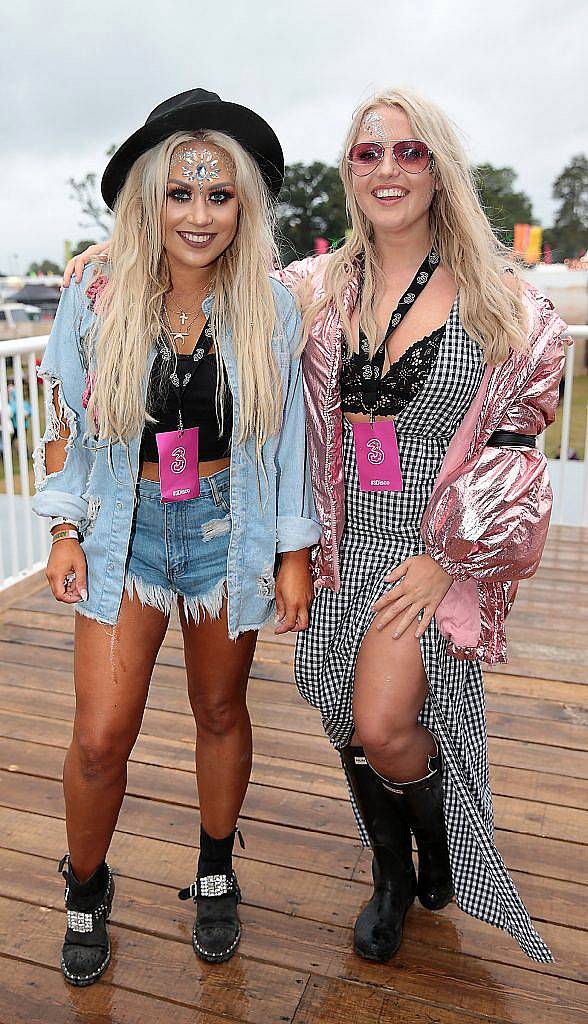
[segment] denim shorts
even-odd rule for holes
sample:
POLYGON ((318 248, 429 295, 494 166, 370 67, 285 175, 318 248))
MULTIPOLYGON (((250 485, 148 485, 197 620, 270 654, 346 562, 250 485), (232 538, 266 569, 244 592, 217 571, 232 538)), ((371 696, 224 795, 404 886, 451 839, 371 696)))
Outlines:
POLYGON ((140 602, 157 608, 167 615, 182 597, 185 614, 198 623, 205 612, 214 619, 219 616, 226 593, 227 559, 231 528, 229 484, 229 468, 200 480, 200 496, 190 500, 162 503, 160 483, 140 478, 137 488, 137 500, 126 567, 125 586, 131 600, 135 593, 140 602))

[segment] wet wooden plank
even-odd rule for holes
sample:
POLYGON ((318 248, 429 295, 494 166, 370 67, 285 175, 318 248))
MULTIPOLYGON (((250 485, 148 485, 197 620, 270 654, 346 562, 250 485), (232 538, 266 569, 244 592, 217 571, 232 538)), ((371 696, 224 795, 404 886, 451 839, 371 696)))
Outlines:
MULTIPOLYGON (((62 720, 44 721, 42 726, 34 716, 0 712, 0 736, 4 737, 0 749, 0 767, 31 772, 33 764, 42 766, 43 770, 35 769, 35 773, 54 778, 60 777, 60 767, 71 736, 71 724, 62 720)), ((582 778, 492 764, 491 775, 494 794, 521 798, 560 806, 588 810, 588 788, 582 778)), ((347 800, 348 793, 340 765, 330 767, 263 755, 255 751, 252 778, 253 783, 310 795, 325 796, 347 800)), ((133 765, 152 766, 193 773, 194 753, 192 743, 141 734, 131 755, 131 775, 135 778, 133 765)))
MULTIPOLYGON (((287 825, 297 828, 306 828, 356 838, 356 826, 350 812, 346 786, 341 771, 339 777, 340 786, 335 794, 316 794, 272 786, 266 778, 264 786, 254 781, 250 784, 241 817, 287 825)), ((524 801, 495 794, 494 805, 497 828, 578 843, 588 843, 588 812, 562 803, 549 804, 533 800, 526 794, 524 801)), ((141 763, 131 760, 129 767, 127 795, 188 807, 199 807, 192 756, 188 756, 188 764, 181 768, 171 768, 172 760, 162 766, 141 763)), ((6 740, 0 750, 0 802, 2 802, 2 787, 3 769, 60 783, 62 774, 63 750, 27 743, 21 751, 16 741, 6 740)))
MULTIPOLYGON (((422 969, 428 957, 427 948, 408 934, 401 953, 390 965, 369 964, 354 956, 351 950, 351 931, 339 926, 326 927, 315 921, 293 919, 285 915, 245 905, 242 909, 244 929, 240 960, 251 972, 249 957, 264 964, 278 964, 287 969, 286 982, 306 976, 309 971, 343 979, 384 986, 412 998, 427 999, 433 977, 437 1002, 446 1007, 454 1006, 456 986, 462 986, 462 1008, 492 1015, 503 1005, 504 992, 508 993, 507 1006, 516 1005, 520 1022, 532 1020, 538 998, 553 1007, 575 1008, 586 1004, 586 989, 581 983, 537 974, 526 969, 487 961, 482 965, 473 957, 451 950, 438 950, 434 966, 422 969)), ((148 933, 155 948, 155 935, 187 945, 193 917, 193 907, 180 904, 172 906, 172 890, 133 879, 119 878, 113 916, 113 925, 148 933)), ((40 867, 47 863, 36 858, 0 851, 1 887, 5 896, 8 888, 12 900, 26 899, 32 886, 43 888, 45 905, 62 914, 62 886, 57 876, 45 877, 40 867), (31 885, 24 885, 25 876, 29 878, 31 885)), ((229 971, 228 991, 239 987, 229 971)), ((206 984, 206 969, 197 964, 196 979, 203 973, 206 984)), ((35 918, 32 914, 33 948, 35 940, 35 918)), ((256 987, 268 981, 267 971, 256 987)), ((43 948, 44 957, 51 956, 51 949, 43 948)), ((283 988, 280 995, 287 1009, 283 988)), ((123 979, 117 974, 117 984, 123 979)))
MULTIPOLYGON (((519 693, 509 693, 508 676, 486 673, 487 707, 490 711, 504 713, 516 718, 523 717, 581 725, 588 725, 588 712, 585 705, 588 692, 581 684, 560 684, 561 689, 568 692, 560 692, 557 700, 553 693, 553 682, 544 680, 535 680, 538 685, 535 694, 520 692, 527 682, 519 676, 519 693), (574 685, 577 692, 569 692, 574 685)), ((21 665, 5 663, 2 667, 2 685, 69 695, 73 693, 73 673, 38 665, 21 665)), ((185 674, 181 669, 157 665, 147 704, 157 709, 192 714, 187 698, 185 674)), ((272 707, 283 704, 300 709, 306 713, 304 717, 299 716, 297 723, 306 723, 312 732, 318 716, 301 698, 294 684, 285 685, 279 681, 257 678, 252 675, 249 681, 249 699, 272 707)))
MULTIPOLYGON (((551 720, 548 725, 542 720, 489 711, 487 717, 489 737, 494 737, 563 748, 570 751, 588 752, 588 732, 583 725, 551 720)), ((333 763, 332 756, 326 754, 327 746, 320 723, 320 717, 312 710, 302 704, 296 705, 272 704, 253 699, 249 701, 253 724, 259 728, 276 729, 286 733, 304 733, 319 741, 313 750, 313 755, 318 748, 323 748, 319 763, 333 763)), ((70 720, 73 716, 74 698, 72 694, 54 693, 0 684, 0 709, 27 712, 33 707, 37 716, 70 720)), ((191 714, 160 710, 149 703, 143 726, 146 732, 171 738, 193 738, 194 726, 191 714)), ((158 695, 154 695, 153 700, 160 703, 158 695)), ((563 755, 559 754, 560 765, 563 755)))
MULTIPOLYGON (((179 941, 149 935, 142 931, 123 929, 112 924, 110 931, 113 949, 112 962, 108 969, 109 981, 119 987, 141 992, 150 996, 222 1015, 226 1011, 239 1020, 255 1024, 262 1020, 272 1024, 292 1019, 308 977, 306 973, 267 963, 257 963, 243 957, 235 958, 220 971, 202 963, 195 955, 191 943, 191 922, 185 922, 179 941)), ((0 954, 33 961, 45 967, 56 966, 64 932, 64 912, 0 897, 0 914, 4 927, 0 935, 0 954)))
POLYGON ((168 1000, 155 999, 137 992, 115 987, 103 978, 100 983, 89 988, 75 989, 67 985, 58 971, 12 958, 0 958, 0 1002, 3 1024, 78 1024, 82 1021, 86 1024, 149 1024, 172 1018, 175 1024, 218 1024, 222 1021, 239 1021, 235 1016, 224 1016, 183 1006, 168 1000))
MULTIPOLYGON (((567 907, 575 896, 583 924, 583 905, 578 900, 578 886, 568 888, 559 901, 556 887, 564 888, 564 884, 545 879, 532 879, 536 886, 530 890, 529 906, 556 959, 554 964, 537 964, 528 960, 509 936, 496 930, 492 930, 492 942, 488 943, 488 925, 463 914, 453 903, 440 914, 432 915, 415 903, 407 918, 406 935, 433 950, 442 948, 481 958, 573 980, 585 981, 588 952, 588 933, 544 916, 567 907)), ((264 863, 261 871, 259 863, 240 854, 236 866, 247 905, 282 914, 289 920, 318 921, 328 929, 336 926, 349 928, 370 894, 369 886, 359 879, 352 880, 264 863)), ((162 885, 170 890, 170 905, 175 905, 177 889, 190 879, 197 853, 171 841, 162 841, 116 832, 108 859, 116 874, 137 881, 162 885)), ((65 829, 63 821, 25 812, 0 809, 0 827, 6 849, 54 860, 49 869, 51 875, 65 847, 65 829)), ((526 875, 515 876, 524 897, 526 875)), ((4 876, 0 873, 0 890, 4 876)))
MULTIPOLYGON (((379 1024, 476 1024, 489 1019, 485 1013, 471 1013, 460 1008, 461 994, 456 985, 454 1007, 447 1009, 436 1002, 435 978, 431 973, 428 999, 424 1002, 408 999, 380 987, 345 983, 341 981, 313 976, 307 986, 293 1024, 352 1024, 379 1024)), ((530 1021, 540 1024, 548 1024, 557 1020, 559 1024, 578 1024, 585 1019, 584 1011, 568 1008, 547 1007, 536 1000, 527 1001, 520 997, 507 999, 505 994, 498 1008, 499 1015, 493 1014, 490 1019, 496 1021, 515 1021, 519 1024, 530 1021)))

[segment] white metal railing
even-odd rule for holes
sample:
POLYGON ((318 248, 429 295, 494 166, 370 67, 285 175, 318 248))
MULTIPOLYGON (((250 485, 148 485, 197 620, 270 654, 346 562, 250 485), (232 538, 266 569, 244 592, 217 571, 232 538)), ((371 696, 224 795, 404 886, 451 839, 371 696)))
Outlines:
MULTIPOLYGON (((566 488, 570 475, 569 447, 573 388, 574 384, 574 346, 569 346, 566 351, 564 378, 564 393, 562 415, 562 427, 559 454, 559 459, 553 516, 553 524, 563 524, 567 521, 565 500, 566 488)), ((582 526, 588 526, 588 404, 585 413, 585 442, 581 491, 582 495, 581 504, 580 522, 582 526)), ((588 325, 571 325, 568 329, 568 334, 575 340, 588 339, 588 325)), ((540 436, 541 450, 544 450, 545 434, 540 436)))
POLYGON ((44 351, 49 335, 0 342, 0 414, 2 447, 1 464, 4 478, 0 483, 0 590, 15 583, 44 566, 49 548, 47 522, 33 515, 31 508, 31 491, 29 478, 32 451, 40 441, 41 425, 39 390, 46 396, 46 386, 41 387, 37 377, 36 357, 44 351), (20 488, 15 487, 15 458, 18 469, 20 488), (28 411, 25 406, 25 382, 28 390, 28 411), (13 442, 17 450, 13 454, 13 442))
MULTIPOLYGON (((42 430, 40 392, 46 402, 48 395, 47 385, 38 383, 35 358, 43 353, 49 336, 42 336, 0 342, 0 407, 3 479, 0 483, 0 591, 43 567, 49 550, 47 522, 32 513, 29 478, 32 451, 39 442, 42 430), (18 466, 20 489, 15 488, 14 458, 18 466), (24 383, 28 388, 30 412, 25 409, 24 383), (17 451, 13 455, 13 441, 17 451)), ((560 524, 570 521, 566 509, 566 489, 572 468, 576 479, 581 472, 581 524, 588 527, 588 406, 586 412, 586 434, 583 467, 581 463, 571 464, 569 457, 570 426, 574 380, 574 350, 572 346, 566 351, 565 386, 562 415, 562 429, 559 460, 552 466, 555 495, 553 522, 560 524)), ((569 334, 575 339, 588 338, 588 324, 569 327, 569 334)), ((545 435, 540 435, 539 446, 544 451, 545 435)))

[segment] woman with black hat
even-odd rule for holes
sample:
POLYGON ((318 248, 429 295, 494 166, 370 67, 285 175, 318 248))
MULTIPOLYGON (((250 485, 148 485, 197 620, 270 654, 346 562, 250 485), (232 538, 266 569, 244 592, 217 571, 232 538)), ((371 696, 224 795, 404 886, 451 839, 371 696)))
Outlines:
POLYGON ((283 177, 283 154, 273 131, 256 113, 197 89, 163 102, 113 157, 103 177, 102 194, 116 215, 107 273, 86 270, 81 284, 64 292, 41 369, 50 389, 46 434, 35 454, 37 514, 51 517, 52 547, 47 573, 55 598, 75 606, 75 670, 76 710, 73 738, 63 769, 69 851, 60 866, 66 880, 67 930, 60 963, 66 980, 77 986, 92 984, 104 971, 111 955, 106 925, 115 886, 105 859, 125 791, 127 761, 139 731, 152 671, 173 607, 177 607, 183 632, 189 696, 197 728, 196 766, 201 812, 200 858, 195 882, 179 896, 198 905, 192 943, 199 957, 216 963, 232 956, 240 940, 239 889, 232 865, 232 842, 251 767, 251 728, 244 696, 257 633, 276 605, 277 632, 305 629, 312 594, 307 551, 320 537, 305 467, 305 435, 300 366, 294 355, 299 342, 299 316, 290 292, 268 276, 276 262, 272 207, 283 177))

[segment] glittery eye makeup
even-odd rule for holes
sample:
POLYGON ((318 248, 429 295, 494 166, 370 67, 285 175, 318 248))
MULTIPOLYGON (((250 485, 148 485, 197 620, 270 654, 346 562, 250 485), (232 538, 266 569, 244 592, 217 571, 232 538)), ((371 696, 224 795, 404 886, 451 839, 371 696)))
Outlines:
POLYGON ((231 199, 235 198, 235 194, 227 189, 218 189, 209 193, 209 200, 217 205, 221 205, 231 199))
POLYGON ((184 189, 178 187, 174 187, 168 190, 167 195, 167 199, 172 199, 176 202, 181 203, 190 201, 192 197, 192 190, 184 189))
MULTIPOLYGON (((167 198, 179 203, 190 202, 195 192, 192 187, 184 187, 177 185, 168 186, 167 198)), ((208 194, 207 199, 216 205, 222 205, 229 200, 236 198, 236 194, 229 186, 211 190, 208 194)))

